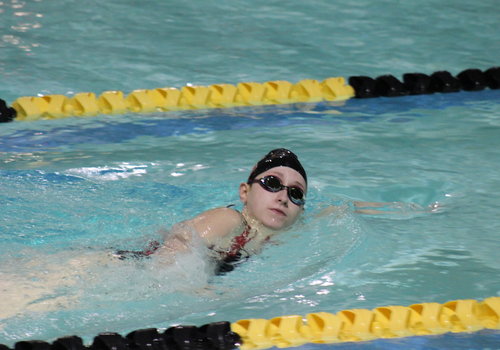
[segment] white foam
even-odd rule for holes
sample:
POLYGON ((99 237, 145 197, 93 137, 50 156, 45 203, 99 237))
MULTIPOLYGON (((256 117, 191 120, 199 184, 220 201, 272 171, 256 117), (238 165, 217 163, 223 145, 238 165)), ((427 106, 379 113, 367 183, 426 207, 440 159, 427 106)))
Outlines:
POLYGON ((134 302, 142 300, 157 300, 171 293, 184 293, 193 294, 204 293, 214 269, 208 250, 196 236, 191 241, 189 250, 180 252, 161 250, 149 257, 120 260, 110 251, 84 248, 53 253, 36 251, 23 253, 24 259, 16 259, 16 268, 5 266, 0 271, 0 289, 4 297, 0 307, 0 318, 4 319, 32 312, 47 313, 57 311, 82 309, 95 310, 108 303, 129 301, 134 302), (3 271, 18 271, 15 273, 8 273, 3 271))
POLYGON ((86 178, 98 179, 103 180, 113 181, 127 178, 135 176, 144 176, 147 172, 148 165, 140 164, 132 164, 125 162, 115 166, 90 167, 72 168, 67 170, 68 173, 86 178))

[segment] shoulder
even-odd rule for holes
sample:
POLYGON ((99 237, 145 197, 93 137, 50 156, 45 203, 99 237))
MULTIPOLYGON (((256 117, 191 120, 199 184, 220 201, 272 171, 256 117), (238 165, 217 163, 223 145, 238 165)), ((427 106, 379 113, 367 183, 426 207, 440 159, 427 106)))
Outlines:
POLYGON ((245 222, 242 214, 236 210, 229 208, 216 208, 204 212, 198 215, 194 218, 190 220, 192 224, 200 236, 208 240, 224 237, 229 235, 233 235, 235 231, 239 231, 243 229, 245 225, 245 222))
POLYGON ((220 207, 222 208, 217 208, 206 211, 198 215, 192 220, 196 222, 207 222, 214 223, 222 221, 228 224, 232 224, 236 225, 241 223, 244 219, 242 214, 238 211, 234 209, 225 207, 220 207))
POLYGON ((207 215, 211 215, 219 217, 225 217, 227 218, 240 220, 244 217, 243 216, 240 212, 232 208, 228 207, 219 207, 221 208, 217 208, 209 210, 205 212, 203 212, 207 215))

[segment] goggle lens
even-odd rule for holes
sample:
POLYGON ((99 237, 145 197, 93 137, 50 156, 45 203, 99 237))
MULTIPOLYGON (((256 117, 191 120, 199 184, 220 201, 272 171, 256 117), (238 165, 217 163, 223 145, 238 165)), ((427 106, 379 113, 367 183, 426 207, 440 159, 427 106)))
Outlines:
POLYGON ((254 182, 259 182, 264 189, 271 192, 278 192, 284 189, 287 189, 287 194, 291 202, 299 206, 303 205, 305 204, 304 193, 299 187, 290 186, 285 186, 282 184, 280 179, 274 176, 270 175, 264 177, 259 180, 255 180, 254 182))

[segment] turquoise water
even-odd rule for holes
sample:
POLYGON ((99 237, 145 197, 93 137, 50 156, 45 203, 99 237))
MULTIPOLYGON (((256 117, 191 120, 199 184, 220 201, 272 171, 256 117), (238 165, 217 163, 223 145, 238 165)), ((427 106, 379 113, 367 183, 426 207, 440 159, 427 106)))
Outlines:
POLYGON ((164 115, 108 117, 4 125, 1 136, 2 263, 2 279, 39 292, 40 285, 52 285, 34 296, 26 308, 8 309, 9 315, 2 322, 2 342, 7 343, 26 338, 45 339, 76 333, 89 339, 102 330, 126 332, 143 327, 165 327, 179 323, 200 325, 211 321, 274 317, 281 315, 360 308, 471 298, 478 299, 499 295, 497 247, 499 174, 498 90, 475 93, 348 101, 343 107, 324 104, 175 113, 168 117, 164 115), (293 148, 303 160, 311 181, 304 221, 293 230, 280 235, 260 254, 225 276, 212 276, 200 249, 181 259, 172 269, 159 261, 123 262, 108 258, 92 264, 97 254, 115 249, 139 249, 160 236, 160 231, 205 209, 238 202, 236 188, 244 180, 255 159, 276 145, 293 148), (406 203, 384 216, 364 216, 354 213, 348 204, 357 199, 406 203), (313 218, 324 206, 341 205, 341 212, 319 219, 313 218), (436 213, 427 211, 429 205, 438 205, 436 213))
POLYGON ((179 87, 189 83, 206 85, 227 82, 282 80, 296 81, 306 78, 322 79, 333 76, 400 74, 414 71, 428 73, 445 69, 455 74, 466 68, 484 69, 497 65, 500 48, 496 45, 499 17, 496 0, 488 0, 477 3, 448 0, 424 0, 417 3, 363 0, 354 2, 316 0, 304 2, 285 3, 277 1, 206 1, 201 4, 181 1, 155 1, 139 6, 136 1, 28 1, 8 0, 1 4, 0 73, 2 77, 0 97, 10 102, 20 96, 89 91, 99 93, 105 90, 122 90, 126 92, 136 89, 169 86, 179 87))
MULTIPOLYGON (((3 290, 23 291, 15 297, 41 291, 25 308, 16 309, 0 322, 0 343, 10 344, 23 339, 49 339, 74 333, 89 339, 103 329, 124 333, 132 329, 250 318, 270 318, 281 315, 428 302, 467 298, 479 299, 500 295, 498 258, 498 194, 500 190, 499 91, 486 90, 481 92, 348 101, 344 104, 314 104, 141 115, 130 115, 3 124, 0 128, 0 251, 0 281, 18 283, 3 290), (205 209, 238 202, 236 190, 255 161, 271 148, 284 146, 293 149, 303 161, 311 180, 304 221, 292 231, 283 233, 259 255, 226 276, 212 276, 200 250, 178 261, 177 266, 166 268, 158 261, 85 264, 113 248, 138 249, 160 236, 160 231, 205 209), (348 206, 354 200, 404 202, 386 216, 360 216, 348 206), (315 220, 314 215, 331 203, 342 206, 340 213, 315 220), (431 205, 438 206, 434 213, 426 209, 431 205)), ((396 74, 414 71, 429 73, 443 68, 455 73, 470 67, 483 69, 497 65, 500 48, 494 46, 499 15, 494 1, 471 4, 460 1, 426 1, 419 4, 363 1, 350 4, 317 1, 286 5, 276 2, 159 2, 138 7, 135 2, 5 1, 0 4, 2 35, 0 46, 1 97, 9 102, 26 95, 148 88, 247 81, 321 79, 332 76, 396 74)), ((488 346, 487 336, 473 339, 477 347, 488 346)), ((415 340, 410 346, 426 348, 415 340)))

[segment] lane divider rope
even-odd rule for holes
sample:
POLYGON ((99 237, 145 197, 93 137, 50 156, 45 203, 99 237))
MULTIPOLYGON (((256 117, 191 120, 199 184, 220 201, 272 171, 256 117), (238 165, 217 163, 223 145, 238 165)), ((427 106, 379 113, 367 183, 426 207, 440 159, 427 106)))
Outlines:
POLYGON ((419 73, 408 73, 403 75, 402 82, 392 75, 383 75, 374 79, 366 76, 350 76, 347 83, 344 77, 333 77, 320 81, 313 79, 304 79, 294 84, 287 81, 270 81, 262 83, 246 82, 235 84, 216 84, 208 86, 185 86, 180 89, 168 87, 164 88, 135 90, 126 95, 121 91, 106 91, 98 96, 91 92, 81 92, 72 96, 58 95, 32 96, 18 97, 9 108, 4 100, 0 100, 0 122, 8 122, 13 120, 28 121, 79 116, 84 117, 106 114, 143 113, 196 109, 224 108, 265 105, 347 100, 351 98, 392 97, 410 95, 482 90, 486 88, 500 89, 500 67, 493 67, 484 71, 477 69, 467 69, 454 76, 446 71, 435 72, 430 75, 419 73))
MULTIPOLYGON (((340 311, 336 314, 324 312, 311 313, 304 316, 294 315, 277 317, 270 319, 245 319, 230 323, 226 321, 210 323, 199 327, 193 326, 174 326, 163 331, 153 328, 134 330, 124 337, 118 333, 106 332, 98 334, 90 345, 85 345, 80 337, 75 335, 58 338, 52 343, 40 340, 26 340, 15 343, 14 350, 219 350, 231 350, 239 347, 243 350, 296 347, 307 343, 326 344, 345 342, 372 341, 378 339, 399 338, 411 336, 440 335, 449 332, 474 332, 484 329, 500 329, 500 297, 490 297, 482 301, 470 300, 457 300, 444 303, 421 303, 408 306, 382 306, 372 310, 362 309, 353 309, 340 311)), ((0 344, 1 350, 11 350, 8 346, 0 344)))

